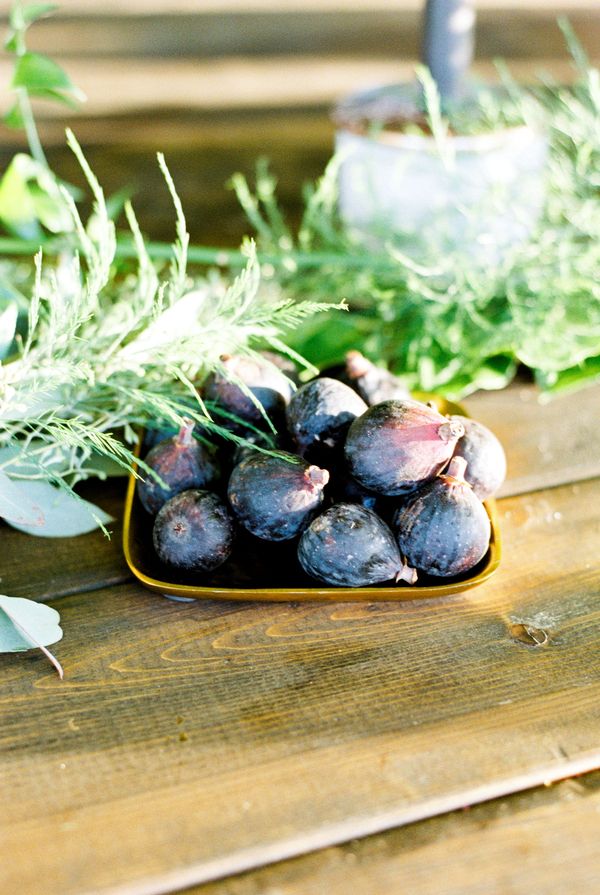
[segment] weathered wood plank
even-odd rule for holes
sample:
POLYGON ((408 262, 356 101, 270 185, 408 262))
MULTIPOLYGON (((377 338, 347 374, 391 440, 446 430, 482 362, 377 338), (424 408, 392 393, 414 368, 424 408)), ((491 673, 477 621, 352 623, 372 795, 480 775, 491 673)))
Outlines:
POLYGON ((496 392, 480 392, 464 401, 465 405, 472 416, 490 427, 498 436, 505 447, 508 460, 507 481, 499 492, 500 496, 513 495, 583 480, 600 475, 600 454, 596 439, 597 421, 600 416, 600 386, 589 387, 573 394, 558 397, 545 404, 539 404, 539 391, 532 385, 515 383, 510 389, 496 392))
MULTIPOLYGON (((389 11, 391 0, 203 0, 200 8, 197 0, 61 0, 60 11, 69 15, 86 16, 92 11, 97 15, 126 16, 134 14, 144 17, 151 15, 164 14, 178 15, 192 12, 198 14, 218 11, 237 12, 258 11, 276 13, 311 9, 332 11, 355 10, 389 11)), ((562 11, 596 9, 595 0, 555 0, 551 6, 544 0, 528 0, 527 8, 542 13, 553 10, 562 11)), ((477 0, 477 9, 505 11, 523 8, 523 0, 477 0)), ((393 0, 393 6, 401 14, 422 9, 422 0, 393 0)))
MULTIPOLYGON (((329 106, 343 95, 372 84, 412 80, 417 58, 397 57, 358 58, 349 56, 328 59, 322 56, 251 57, 236 57, 202 60, 136 59, 60 59, 73 81, 87 95, 86 114, 93 116, 138 111, 151 112, 164 109, 195 110, 275 107, 285 109, 313 104, 329 106)), ((539 82, 539 74, 551 75, 560 82, 571 83, 576 75, 570 60, 545 57, 516 60, 510 64, 510 71, 516 79, 524 83, 539 82)), ((39 120, 47 117, 72 122, 79 112, 43 103, 36 107, 39 120)), ((473 66, 474 77, 495 83, 498 79, 495 63, 482 59, 473 66)), ((6 88, 12 72, 12 63, 0 59, 0 101, 4 107, 9 99, 6 88)))
POLYGON ((13 596, 30 597, 39 600, 48 600, 65 594, 78 593, 120 583, 131 577, 124 561, 121 546, 124 479, 92 483, 81 489, 82 495, 96 503, 109 513, 116 520, 107 526, 112 535, 110 540, 98 531, 75 538, 39 538, 24 534, 0 522, 0 538, 2 546, 2 567, 0 585, 2 592, 13 596))
MULTIPOLYGON (((593 429, 600 410, 600 387, 594 387, 544 405, 539 405, 534 385, 516 384, 505 391, 476 394, 464 402, 471 415, 490 426, 502 440, 508 455, 508 478, 502 490, 503 495, 513 495, 585 480, 600 475, 600 458, 594 446, 593 429)), ((75 539, 42 539, 29 537, 6 526, 2 527, 3 556, 2 589, 9 594, 47 600, 66 594, 96 589, 127 580, 129 575, 122 556, 121 543, 122 516, 125 480, 114 480, 104 483, 88 483, 84 495, 98 503, 115 517, 112 539, 108 540, 98 532, 75 539)))
POLYGON ((186 890, 186 895, 254 895, 271 892, 282 895, 345 895, 352 891, 367 895, 404 891, 417 895, 504 895, 530 895, 543 892, 575 895, 600 890, 600 865, 598 861, 598 838, 600 831, 600 776, 598 772, 482 804, 364 839, 304 856, 232 878, 186 890))
MULTIPOLYGON (((240 8, 236 10, 197 8, 191 11, 139 13, 122 10, 109 14, 103 9, 91 6, 84 15, 71 15, 63 8, 58 15, 38 23, 29 36, 29 44, 33 50, 46 51, 52 46, 54 54, 89 57, 190 57, 218 59, 225 56, 310 55, 413 58, 419 54, 421 34, 421 7, 403 8, 398 4, 388 4, 387 8, 373 8, 364 2, 362 7, 308 8, 299 3, 296 9, 272 9, 240 8)), ((538 57, 565 59, 569 53, 555 19, 568 10, 560 3, 551 8, 511 8, 479 9, 476 32, 476 50, 478 59, 492 59, 500 55, 508 59, 530 59, 538 57)), ((589 53, 593 52, 600 40, 600 14, 589 2, 587 6, 568 9, 571 23, 589 53)))
POLYGON ((0 705, 2 709, 0 873, 5 890, 37 894, 41 878, 47 895, 109 891, 134 893, 166 891, 387 828, 600 765, 600 583, 596 556, 600 533, 600 480, 503 500, 501 505, 506 559, 497 576, 478 590, 441 603, 353 606, 170 604, 131 585, 62 598, 60 606, 66 637, 55 649, 67 672, 63 684, 37 655, 0 657, 0 705))

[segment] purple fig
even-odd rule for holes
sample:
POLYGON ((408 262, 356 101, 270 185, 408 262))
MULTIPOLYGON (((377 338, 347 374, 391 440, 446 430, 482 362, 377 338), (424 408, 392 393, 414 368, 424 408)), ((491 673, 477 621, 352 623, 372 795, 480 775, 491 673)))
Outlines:
POLYGON ((267 416, 276 425, 283 420, 284 410, 293 393, 293 386, 289 378, 266 358, 223 355, 221 359, 222 370, 211 373, 208 377, 202 390, 204 399, 213 402, 228 414, 238 418, 241 422, 229 419, 224 419, 223 424, 233 431, 245 432, 243 421, 250 423, 253 427, 267 428, 267 424, 259 406, 255 402, 259 402, 267 416), (238 381, 242 383, 255 400, 240 387, 238 381))
POLYGON ((300 388, 293 396, 287 408, 286 414, 288 429, 302 456, 319 456, 323 447, 325 456, 342 447, 349 425, 367 409, 367 405, 353 389, 338 380, 325 377, 312 380, 300 388))
POLYGON ((375 365, 357 350, 352 350, 346 354, 346 376, 349 383, 360 395, 370 407, 385 400, 409 398, 409 391, 401 380, 387 369, 375 365))
POLYGON ((279 369, 285 376, 289 380, 297 386, 300 382, 298 369, 293 361, 289 357, 267 350, 261 350, 259 353, 265 360, 279 369))
POLYGON ((336 470, 332 476, 327 490, 335 503, 353 503, 360 504, 377 512, 378 505, 382 500, 381 496, 365 488, 348 474, 345 470, 338 471, 336 470))
POLYGON ((244 440, 236 444, 231 454, 231 470, 248 457, 253 457, 260 453, 256 448, 260 448, 264 450, 279 451, 285 452, 286 448, 280 435, 276 436, 271 433, 248 432, 244 437, 244 440))
POLYGON ((458 441, 453 454, 464 458, 467 464, 465 475, 465 480, 471 485, 476 496, 484 500, 496 493, 504 481, 506 474, 506 457, 501 443, 491 430, 478 421, 463 416, 453 415, 450 419, 461 423, 466 431, 458 441))
POLYGON ((338 586, 357 587, 381 584, 385 582, 405 580, 409 583, 416 583, 416 573, 406 565, 401 556, 398 546, 390 529, 372 510, 358 504, 340 503, 333 506, 314 520, 302 535, 298 547, 298 559, 304 570, 311 576, 324 583, 338 586))
POLYGON ((475 495, 464 477, 466 462, 462 457, 453 457, 447 471, 425 485, 409 499, 404 501, 394 517, 393 525, 401 552, 412 566, 434 576, 445 577, 459 575, 474 567, 483 557, 488 549, 491 532, 490 520, 482 503, 475 495))
POLYGON ((272 541, 288 540, 297 536, 317 512, 324 499, 324 488, 329 479, 328 471, 307 463, 302 459, 290 454, 280 454, 276 456, 256 452, 253 456, 248 457, 235 467, 231 475, 228 488, 228 497, 236 518, 246 529, 259 538, 272 541))
POLYGON ((413 491, 426 481, 436 476, 448 462, 458 439, 464 432, 462 423, 444 418, 434 409, 418 401, 406 400, 387 400, 370 408, 353 422, 346 437, 345 454, 350 473, 366 488, 385 495, 399 495, 413 491))
POLYGON ((191 571, 211 571, 225 562, 231 554, 234 536, 233 524, 227 508, 217 495, 205 490, 193 489, 181 492, 166 502, 158 513, 154 523, 153 534, 154 547, 160 559, 171 566, 191 571))
POLYGON ((211 451, 193 437, 193 421, 186 421, 177 435, 161 442, 151 449, 144 460, 160 477, 165 484, 164 486, 148 474, 144 480, 138 481, 137 489, 141 503, 148 512, 153 514, 157 513, 166 501, 177 493, 192 488, 204 488, 212 486, 219 478, 219 469, 211 451))
POLYGON ((161 442, 174 437, 178 434, 179 429, 175 426, 170 426, 165 424, 165 425, 159 427, 150 425, 145 429, 143 444, 143 449, 147 452, 161 442))

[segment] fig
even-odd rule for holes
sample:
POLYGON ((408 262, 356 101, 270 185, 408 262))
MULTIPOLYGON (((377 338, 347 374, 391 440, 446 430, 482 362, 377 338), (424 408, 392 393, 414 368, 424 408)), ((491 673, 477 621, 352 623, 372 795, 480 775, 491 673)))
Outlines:
POLYGON ((359 587, 403 580, 413 584, 416 580, 416 573, 405 564, 391 530, 372 510, 358 504, 340 503, 334 505, 313 520, 301 537, 298 546, 298 559, 304 570, 312 577, 327 584, 350 587, 359 587))
POLYGON ((405 500, 394 516, 393 525, 401 552, 412 566, 435 577, 447 577, 462 574, 477 564, 486 553, 489 545, 491 530, 490 520, 482 503, 465 480, 466 461, 461 457, 453 457, 446 472, 424 485, 412 498, 405 500))
POLYGON ((169 426, 165 424, 161 426, 149 425, 144 432, 143 447, 146 452, 161 442, 169 438, 176 436, 179 430, 176 426, 169 426))
POLYGON ((348 474, 345 470, 333 473, 327 490, 332 495, 334 503, 355 503, 360 504, 370 509, 377 511, 377 506, 381 501, 381 496, 365 488, 348 474))
POLYGON ((385 400, 409 398, 408 390, 401 380, 387 369, 375 365, 357 350, 352 350, 346 354, 346 376, 349 383, 370 406, 380 403, 385 400))
POLYGON ((287 379, 297 386, 300 382, 298 369, 296 365, 288 356, 279 354, 268 350, 261 350, 259 353, 263 358, 276 367, 284 374, 287 379))
POLYGON ((314 465, 310 465, 301 458, 290 454, 269 455, 255 452, 253 456, 248 457, 235 467, 231 475, 228 488, 228 499, 238 521, 250 532, 259 538, 272 541, 282 541, 296 537, 317 512, 324 499, 324 488, 329 479, 329 472, 314 465))
POLYGON ((234 537, 234 528, 228 509, 216 494, 202 489, 190 489, 179 493, 165 503, 156 516, 153 531, 153 541, 155 549, 160 559, 171 566, 191 571, 211 571, 225 562, 231 554, 234 537))
POLYGON ((283 421, 285 407, 292 395, 294 388, 289 378, 267 358, 221 355, 222 370, 211 373, 204 384, 202 391, 204 399, 213 402, 228 414, 238 418, 241 422, 229 419, 222 420, 222 424, 233 431, 243 433, 247 431, 243 424, 243 420, 258 428, 268 428, 264 415, 249 394, 245 393, 236 380, 244 384, 250 393, 260 404, 275 427, 283 421))
POLYGON ((454 414, 450 419, 461 423, 466 431, 458 441, 453 454, 464 458, 467 464, 465 479, 471 485, 476 496, 482 500, 492 496, 501 487, 506 475, 506 457, 501 443, 491 430, 478 421, 454 414))
POLYGON ((367 410, 367 405, 354 390, 340 381, 326 377, 312 380, 304 385, 292 396, 286 411, 288 429, 302 456, 317 458, 331 454, 342 447, 350 424, 367 410))
POLYGON ((443 417, 435 409, 420 402, 408 399, 384 401, 371 407, 351 424, 346 440, 345 454, 350 474, 368 489, 389 496, 401 495, 413 491, 426 481, 435 477, 449 461, 457 441, 465 432, 461 422, 443 417))
POLYGON ((187 420, 176 436, 166 439, 153 447, 145 457, 145 461, 160 477, 165 484, 164 486, 149 475, 143 480, 138 481, 137 488, 141 503, 149 513, 156 514, 169 498, 182 491, 192 488, 205 488, 213 485, 219 479, 219 469, 212 453, 206 446, 195 439, 193 435, 194 422, 187 420))
POLYGON ((245 438, 245 442, 236 444, 231 457, 231 463, 232 469, 247 458, 257 456, 257 452, 253 445, 266 449, 276 450, 280 448, 279 442, 274 446, 272 441, 265 436, 258 433, 249 433, 245 438))

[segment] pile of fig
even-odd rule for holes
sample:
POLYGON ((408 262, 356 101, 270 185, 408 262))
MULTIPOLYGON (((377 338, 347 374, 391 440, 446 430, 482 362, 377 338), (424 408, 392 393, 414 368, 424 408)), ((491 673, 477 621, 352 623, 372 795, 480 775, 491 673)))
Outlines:
POLYGON ((495 493, 505 479, 506 461, 501 444, 483 424, 460 415, 443 416, 434 405, 410 398, 401 380, 353 350, 343 366, 301 385, 289 360, 270 354, 251 358, 224 356, 222 373, 210 375, 201 390, 201 397, 214 412, 214 418, 231 431, 233 440, 211 445, 192 423, 186 423, 179 432, 153 444, 144 461, 155 473, 138 482, 138 497, 145 511, 153 517, 153 545, 159 560, 177 571, 206 574, 237 559, 239 566, 249 554, 260 556, 265 541, 281 552, 282 562, 296 564, 298 572, 327 585, 346 587, 426 583, 463 576, 478 565, 488 551, 491 532, 489 516, 482 502, 495 493))

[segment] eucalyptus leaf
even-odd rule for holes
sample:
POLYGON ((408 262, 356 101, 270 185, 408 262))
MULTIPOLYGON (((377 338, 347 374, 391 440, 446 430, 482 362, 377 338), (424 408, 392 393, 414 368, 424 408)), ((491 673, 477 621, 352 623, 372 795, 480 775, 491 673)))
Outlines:
POLYGON ((20 421, 25 422, 36 418, 50 411, 55 411, 61 407, 61 397, 59 389, 45 388, 33 389, 20 389, 4 406, 0 404, 0 423, 5 422, 20 421))
POLYGON ((60 615, 54 608, 27 599, 0 595, 0 653, 19 652, 39 648, 49 659, 57 670, 62 680, 63 670, 60 664, 46 647, 62 639, 63 633, 59 623, 60 615))
POLYGON ((40 504, 29 494, 21 488, 22 483, 12 479, 0 470, 0 516, 14 526, 25 525, 32 529, 39 528, 44 524, 45 520, 44 514, 40 504))
POLYGON ((51 607, 28 599, 8 596, 0 594, 0 652, 26 651, 39 646, 48 646, 62 639, 63 633, 59 624, 60 618, 59 613, 51 607), (28 639, 22 631, 26 631, 35 641, 28 639), (14 625, 13 620, 19 623, 21 631, 14 625), (10 623, 6 623, 6 617, 10 618, 10 623))
POLYGON ((18 484, 18 489, 25 499, 41 508, 43 515, 43 522, 39 525, 24 524, 10 519, 6 519, 14 528, 27 533, 43 537, 70 537, 88 533, 114 520, 113 518, 94 504, 56 487, 45 481, 32 481, 20 480, 18 484))

